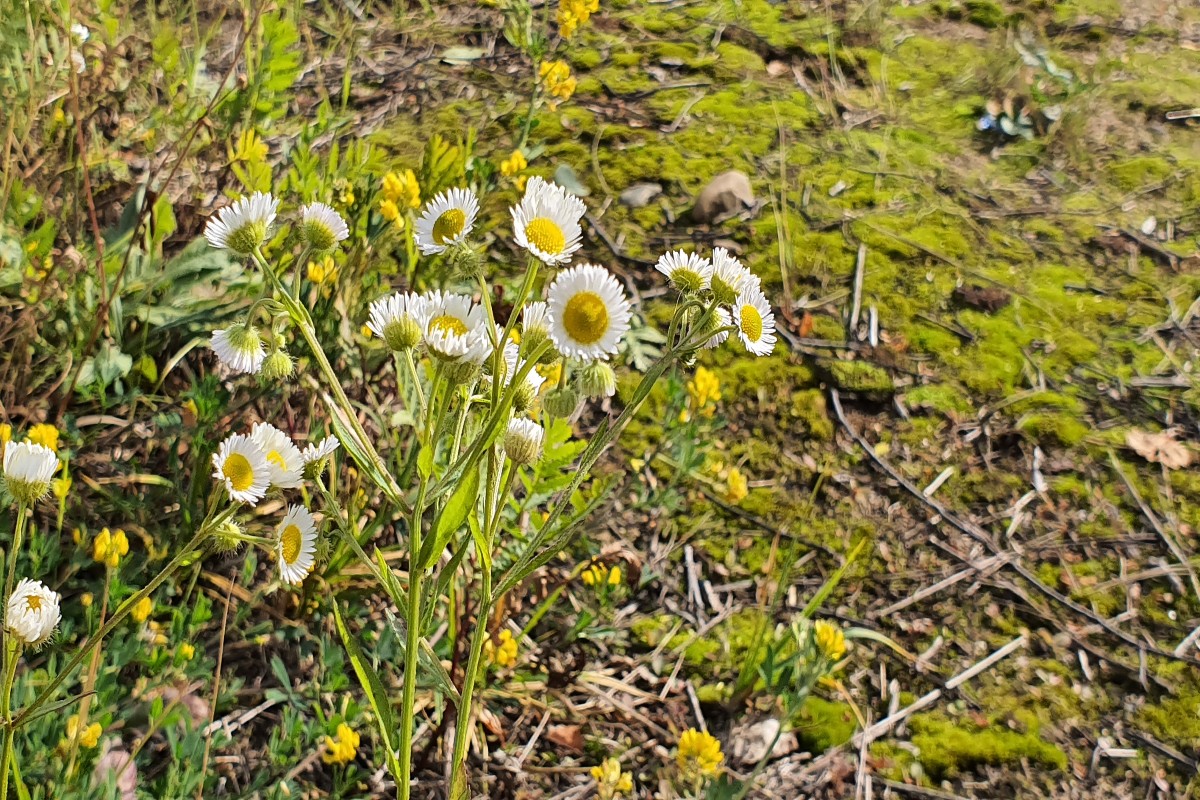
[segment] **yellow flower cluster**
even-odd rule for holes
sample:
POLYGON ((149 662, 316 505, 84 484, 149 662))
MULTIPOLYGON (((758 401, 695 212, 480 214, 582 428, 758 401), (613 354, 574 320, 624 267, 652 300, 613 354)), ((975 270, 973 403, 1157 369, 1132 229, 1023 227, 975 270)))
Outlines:
POLYGON ((131 611, 131 615, 137 624, 144 623, 149 617, 153 610, 153 602, 149 597, 145 597, 134 605, 131 611))
POLYGON ((328 764, 344 764, 354 760, 360 741, 360 735, 343 722, 337 728, 336 737, 326 736, 324 741, 325 751, 322 755, 323 761, 328 764))
POLYGON ((52 425, 43 423, 32 426, 28 432, 27 437, 29 442, 46 447, 53 451, 57 452, 60 436, 59 431, 52 425))
POLYGON ((69 745, 70 740, 77 740, 80 746, 87 749, 96 748, 103 730, 102 726, 97 722, 93 722, 81 730, 79 715, 72 715, 67 721, 67 738, 64 743, 69 745))
POLYGON ((716 410, 716 403, 721 400, 720 380, 715 373, 700 365, 686 386, 689 396, 689 408, 682 411, 680 415, 680 422, 688 422, 691 418, 693 411, 701 416, 711 418, 716 410))
POLYGON ((412 169, 407 169, 400 172, 390 172, 384 177, 382 189, 385 200, 390 201, 398 208, 418 209, 421 204, 421 194, 420 187, 417 177, 412 169))
POLYGON ((838 662, 846 653, 846 644, 844 634, 840 627, 823 619, 814 623, 814 640, 823 657, 832 662, 838 662))
POLYGON ((720 774, 724 758, 719 741, 709 733, 689 728, 681 735, 678 746, 677 765, 687 781, 692 781, 700 777, 713 777, 720 774))
POLYGON ((554 99, 550 103, 551 108, 557 108, 557 102, 569 100, 576 88, 577 82, 571 74, 569 65, 564 61, 554 61, 542 62, 540 66, 539 77, 546 92, 554 99))
POLYGON ((587 22, 591 14, 599 11, 599 0, 560 0, 557 17, 560 33, 565 38, 571 38, 579 27, 587 22))
POLYGON ((95 561, 106 564, 110 568, 118 568, 121 558, 129 553, 129 545, 125 532, 119 529, 111 533, 108 528, 103 528, 96 537, 93 544, 93 557, 95 561))
POLYGON ((485 654, 490 662, 497 667, 502 668, 511 667, 517 663, 518 645, 510 630, 504 629, 497 635, 495 644, 490 638, 484 645, 485 654))
POLYGON ((179 645, 178 653, 182 661, 189 661, 195 656, 195 647, 190 643, 184 642, 179 645))
POLYGON ((0 450, 5 445, 12 440, 12 426, 7 423, 0 423, 0 450))
POLYGON ((339 272, 338 268, 333 259, 332 255, 326 255, 322 260, 316 261, 310 261, 307 266, 306 276, 309 281, 318 285, 336 282, 339 272))
POLYGON ((353 185, 347 180, 343 178, 339 178, 334 181, 333 185, 336 203, 344 208, 354 205, 357 199, 353 189, 353 185))
POLYGON ((597 797, 601 800, 616 800, 634 789, 631 773, 622 771, 620 761, 616 758, 607 758, 599 765, 591 768, 590 773, 597 783, 597 797))
POLYGON ((737 504, 748 495, 748 483, 744 474, 736 467, 731 467, 726 475, 726 484, 723 494, 726 501, 732 504, 737 504))
POLYGON ((512 151, 508 158, 501 162, 500 168, 502 174, 506 177, 511 177, 516 175, 528 167, 528 161, 520 149, 512 151))
POLYGON ((582 580, 587 586, 600 586, 607 585, 613 587, 620 585, 622 580, 622 572, 619 565, 614 565, 610 568, 603 564, 594 564, 580 575, 582 580))

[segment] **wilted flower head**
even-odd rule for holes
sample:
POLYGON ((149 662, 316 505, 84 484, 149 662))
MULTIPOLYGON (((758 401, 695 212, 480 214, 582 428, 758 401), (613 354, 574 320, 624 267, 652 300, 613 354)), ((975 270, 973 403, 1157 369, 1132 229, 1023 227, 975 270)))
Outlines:
POLYGON ((8 599, 5 620, 7 629, 24 644, 31 647, 37 647, 45 643, 52 635, 60 619, 60 596, 38 581, 22 578, 8 599))
POLYGON ((431 354, 446 362, 467 362, 480 365, 492 351, 484 310, 465 295, 433 291, 427 298, 427 304, 423 322, 423 336, 426 347, 431 354))
POLYGON ((307 478, 314 479, 324 471, 329 457, 341 446, 339 440, 333 436, 327 436, 318 443, 310 444, 300 453, 304 466, 304 473, 307 478))
POLYGON ((48 447, 28 442, 10 443, 5 446, 3 464, 4 479, 9 492, 19 504, 29 506, 41 499, 49 491, 51 482, 59 463, 56 454, 48 447))
POLYGON ((251 255, 267 238, 275 219, 279 201, 268 193, 256 192, 249 197, 242 198, 221 209, 215 217, 210 217, 205 229, 205 236, 211 246, 230 249, 242 256, 251 255))

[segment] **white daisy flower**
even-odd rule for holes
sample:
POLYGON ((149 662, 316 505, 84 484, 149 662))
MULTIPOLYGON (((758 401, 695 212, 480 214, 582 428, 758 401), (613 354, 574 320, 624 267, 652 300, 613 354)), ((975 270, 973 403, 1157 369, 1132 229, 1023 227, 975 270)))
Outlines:
POLYGON ((39 581, 22 578, 7 601, 5 623, 8 630, 27 646, 37 647, 45 643, 51 637, 61 618, 59 594, 51 590, 39 581))
POLYGON ((412 349, 421 342, 424 321, 428 310, 428 299, 410 292, 402 293, 397 292, 373 302, 370 307, 368 327, 377 336, 383 339, 392 350, 401 351, 412 349))
POLYGON ((276 217, 279 201, 268 193, 256 192, 249 197, 244 197, 221 209, 215 216, 209 218, 204 234, 210 245, 217 248, 228 248, 241 255, 249 255, 266 240, 276 217))
POLYGON ((340 447, 340 442, 336 437, 331 435, 317 443, 310 443, 301 453, 301 458, 303 462, 303 475, 310 480, 315 480, 324 473, 329 457, 340 447))
POLYGON ((257 328, 241 323, 236 323, 227 328, 215 331, 212 335, 210 346, 222 364, 233 372, 249 374, 257 374, 261 369, 265 356, 265 349, 257 328))
POLYGON ((517 465, 526 465, 534 463, 541 457, 544 435, 544 430, 542 426, 532 420, 524 418, 515 418, 509 422, 504 441, 505 454, 517 465))
POLYGON ((301 211, 301 235, 304 242, 314 251, 323 252, 330 250, 349 236, 348 226, 340 214, 327 204, 319 202, 315 202, 303 207, 301 211))
POLYGON ((748 351, 758 356, 768 355, 773 349, 776 341, 774 315, 760 287, 753 286, 742 291, 733 307, 733 319, 738 328, 739 337, 748 351))
POLYGON ((522 310, 521 322, 522 338, 526 338, 532 335, 548 335, 550 326, 550 319, 548 305, 541 301, 534 301, 526 304, 522 310))
POLYGON ((301 456, 303 463, 306 465, 325 459, 332 455, 340 447, 340 442, 336 437, 331 435, 326 437, 318 443, 311 443, 302 451, 301 456))
POLYGON ((416 243, 423 255, 440 254, 450 247, 465 240, 471 231, 479 211, 479 203, 474 193, 468 189, 454 188, 439 194, 427 204, 415 224, 416 243))
POLYGON ((550 335, 559 352, 566 356, 590 360, 606 358, 617 351, 621 337, 630 327, 631 307, 624 291, 616 279, 604 268, 589 263, 566 270, 558 275, 548 290, 548 307, 551 318, 550 335))
POLYGON ((582 230, 579 222, 586 210, 584 202, 556 184, 549 183, 539 177, 529 178, 522 202, 510 210, 514 226, 515 242, 544 263, 551 266, 568 263, 581 245, 582 230))
POLYGON ((717 331, 701 345, 701 349, 714 349, 723 343, 729 338, 730 331, 726 329, 732 325, 732 320, 728 311, 722 307, 718 307, 715 312, 714 319, 714 327, 717 331))
POLYGON ((428 295, 423 325, 424 342, 428 350, 435 356, 449 362, 469 361, 475 363, 482 363, 492 351, 491 341, 488 335, 485 311, 469 297, 465 295, 434 291, 428 295))
POLYGON ((689 293, 708 288, 713 274, 713 264, 697 254, 678 250, 664 253, 656 263, 656 269, 668 277, 675 288, 682 292, 689 293))
POLYGON ((265 496, 271 482, 271 467, 261 447, 245 434, 234 434, 224 440, 213 457, 214 472, 213 477, 224 482, 232 500, 254 505, 265 496))
POLYGON ((711 289, 717 301, 724 305, 732 305, 743 289, 761 284, 759 279, 736 258, 724 248, 719 247, 714 249, 712 257, 711 289))
POLYGON ((314 567, 317 535, 315 520, 309 511, 302 505, 292 505, 278 527, 276 548, 281 575, 285 582, 295 585, 301 584, 314 567))
POLYGON ((256 423, 251 430, 251 439, 257 444, 264 454, 268 463, 271 485, 278 488, 295 488, 301 486, 304 461, 301 453, 292 440, 285 432, 267 423, 256 423))
POLYGON ((54 451, 42 445, 28 442, 10 442, 4 447, 3 474, 8 491, 20 505, 31 506, 43 497, 50 488, 54 473, 58 469, 59 461, 54 451))

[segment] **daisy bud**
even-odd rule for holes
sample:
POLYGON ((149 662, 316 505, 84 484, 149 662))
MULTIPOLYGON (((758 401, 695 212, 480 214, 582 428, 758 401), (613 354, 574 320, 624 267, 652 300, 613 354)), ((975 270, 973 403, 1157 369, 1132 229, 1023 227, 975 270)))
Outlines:
POLYGON ((337 244, 349 237, 349 230, 343 218, 330 206, 317 202, 305 206, 302 210, 300 234, 304 244, 316 253, 323 253, 333 249, 337 244))
POLYGON ((585 366, 580 375, 581 387, 584 395, 592 398, 611 397, 615 394, 617 385, 615 372, 607 362, 599 361, 593 361, 585 366))
POLYGON ((322 475, 327 466, 329 458, 338 448, 340 444, 339 440, 333 436, 329 436, 317 443, 308 445, 301 453, 304 476, 312 481, 322 475))
POLYGON ((49 491, 54 473, 58 467, 58 460, 53 450, 42 445, 26 442, 10 443, 5 447, 3 463, 3 474, 8 491, 20 506, 31 506, 39 500, 49 491))
POLYGON ((213 539, 213 545, 216 552, 229 553, 237 552, 242 546, 244 542, 242 538, 244 531, 238 523, 232 520, 226 520, 220 524, 214 532, 213 539))
POLYGON ((566 418, 573 414, 579 402, 579 394, 569 387, 561 387, 550 391, 543 400, 543 407, 547 413, 556 418, 566 418))
POLYGON ((527 380, 521 382, 515 389, 513 401, 513 410, 518 413, 526 412, 535 406, 538 398, 538 389, 534 384, 527 380))
POLYGON ((465 242, 455 245, 447 251, 450 265, 454 273, 466 279, 476 280, 484 275, 484 264, 481 254, 465 242))
POLYGON ((273 383, 290 378, 294 371, 294 361, 284 349, 277 349, 267 355, 262 364, 260 378, 263 383, 273 383))
POLYGON ((5 622, 8 629, 20 642, 31 647, 39 647, 51 637, 61 617, 60 608, 60 596, 49 589, 41 582, 23 578, 8 599, 5 622))
POLYGON ((517 465, 527 465, 535 463, 541 456, 544 432, 541 426, 532 420, 520 418, 510 421, 504 440, 504 447, 506 455, 517 465))

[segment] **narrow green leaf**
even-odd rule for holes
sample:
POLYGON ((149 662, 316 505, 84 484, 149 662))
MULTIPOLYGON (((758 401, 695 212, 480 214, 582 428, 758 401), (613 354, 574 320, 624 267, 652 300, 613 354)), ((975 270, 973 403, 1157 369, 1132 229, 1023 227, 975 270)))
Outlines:
POLYGON ((376 718, 377 728, 384 746, 385 754, 389 769, 396 779, 400 780, 400 766, 398 760, 396 745, 391 738, 397 729, 386 690, 379 676, 364 657, 356 641, 346 626, 339 604, 335 599, 333 606, 336 625, 345 649, 360 683, 363 687, 376 718))
MULTIPOLYGON (((418 655, 418 663, 422 670, 428 673, 434 684, 443 694, 456 704, 460 701, 460 696, 458 691, 454 686, 448 673, 426 640, 421 638, 420 651, 418 655)), ((403 622, 392 610, 388 609, 385 613, 402 651, 406 645, 406 627, 403 622)))
POLYGON ((420 449, 417 462, 418 474, 424 479, 428 480, 431 476, 433 472, 434 452, 433 448, 428 445, 423 445, 420 449))
POLYGON ((864 538, 858 543, 847 557, 845 563, 840 566, 834 573, 818 590, 803 610, 800 615, 805 619, 810 619, 815 612, 824 602, 840 582, 850 567, 867 544, 868 539, 864 538))
POLYGON ((378 568, 379 575, 385 591, 394 605, 400 609, 407 608, 407 595, 396 578, 382 551, 376 548, 374 553, 378 568))
POLYGON ((479 495, 480 470, 472 469, 463 477, 438 517, 434 526, 434 535, 422 545, 419 561, 420 569, 428 569, 443 551, 456 532, 460 529, 475 506, 479 495))

